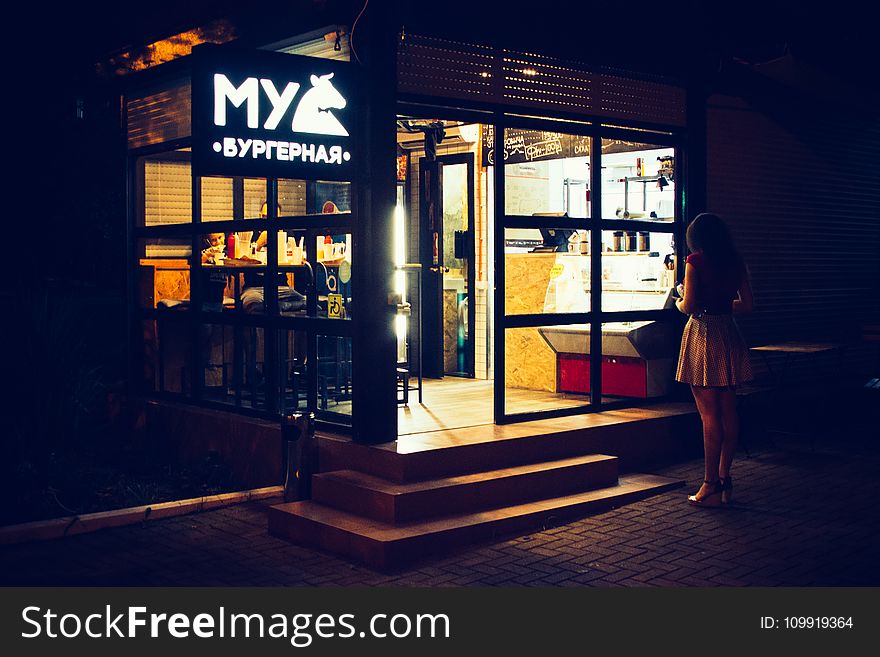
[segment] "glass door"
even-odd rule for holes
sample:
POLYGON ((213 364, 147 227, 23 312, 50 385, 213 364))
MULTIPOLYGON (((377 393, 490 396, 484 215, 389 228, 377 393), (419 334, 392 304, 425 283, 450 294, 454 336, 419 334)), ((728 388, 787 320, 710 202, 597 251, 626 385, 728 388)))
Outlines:
POLYGON ((441 194, 442 200, 442 292, 443 301, 442 322, 444 375, 474 377, 474 343, 475 305, 473 301, 474 273, 474 154, 441 155, 438 159, 443 169, 441 194))

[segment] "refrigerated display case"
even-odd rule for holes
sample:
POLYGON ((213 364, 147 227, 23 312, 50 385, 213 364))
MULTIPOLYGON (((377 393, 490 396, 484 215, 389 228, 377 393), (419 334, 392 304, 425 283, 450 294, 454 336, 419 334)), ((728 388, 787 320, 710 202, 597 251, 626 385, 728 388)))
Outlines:
MULTIPOLYGON (((642 398, 659 397, 668 394, 672 387, 680 337, 680 325, 667 321, 636 321, 604 324, 602 331, 602 395, 642 398)), ((590 325, 576 325, 541 328, 538 332, 557 356, 557 392, 584 394, 590 393, 590 325)))

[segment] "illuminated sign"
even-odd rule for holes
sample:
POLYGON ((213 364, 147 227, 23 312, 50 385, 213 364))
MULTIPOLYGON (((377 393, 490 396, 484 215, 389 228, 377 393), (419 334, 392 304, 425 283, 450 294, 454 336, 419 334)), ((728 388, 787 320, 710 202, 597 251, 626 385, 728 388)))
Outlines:
POLYGON ((246 51, 225 47, 204 46, 193 51, 193 164, 202 175, 217 175, 350 180, 357 170, 356 143, 358 109, 363 110, 354 64, 264 51, 246 51))

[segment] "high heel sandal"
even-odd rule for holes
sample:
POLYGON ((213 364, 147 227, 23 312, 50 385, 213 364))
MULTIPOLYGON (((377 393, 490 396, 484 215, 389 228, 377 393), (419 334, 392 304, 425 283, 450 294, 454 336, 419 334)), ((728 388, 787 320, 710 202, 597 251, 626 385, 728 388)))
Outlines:
POLYGON ((721 485, 721 504, 730 504, 732 499, 732 479, 728 474, 728 478, 718 478, 721 485))
POLYGON ((689 495, 687 499, 690 504, 707 507, 716 507, 721 505, 722 497, 722 484, 719 480, 714 481, 704 480, 704 483, 711 485, 711 492, 706 494, 701 497, 697 497, 699 492, 693 495, 689 495))

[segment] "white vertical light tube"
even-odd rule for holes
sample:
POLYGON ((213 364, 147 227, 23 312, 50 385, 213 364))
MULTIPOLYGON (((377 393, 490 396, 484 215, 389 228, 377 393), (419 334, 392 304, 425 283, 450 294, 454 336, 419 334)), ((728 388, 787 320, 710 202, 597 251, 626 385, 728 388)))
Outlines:
MULTIPOLYGON (((399 187, 394 220, 394 261, 395 267, 400 267, 406 263, 405 220, 402 195, 402 191, 399 187)), ((407 318, 403 315, 397 315, 395 322, 397 341, 397 356, 398 362, 406 360, 406 342, 407 318)), ((399 295, 402 302, 406 302, 406 274, 402 271, 394 271, 394 292, 399 295)))

